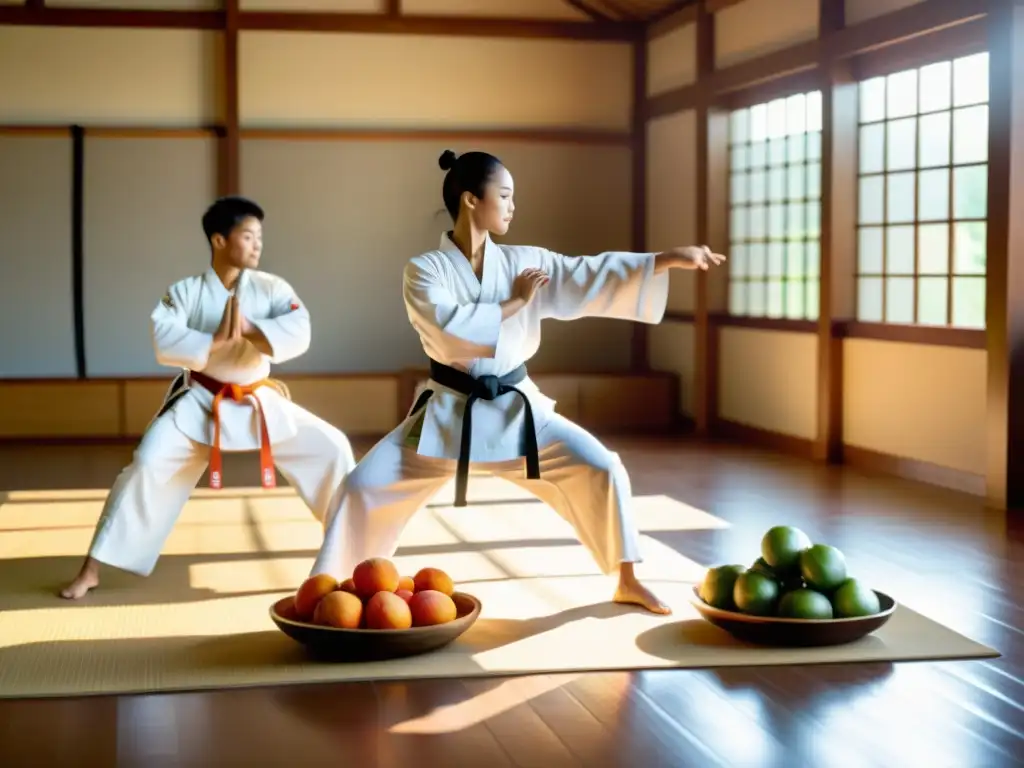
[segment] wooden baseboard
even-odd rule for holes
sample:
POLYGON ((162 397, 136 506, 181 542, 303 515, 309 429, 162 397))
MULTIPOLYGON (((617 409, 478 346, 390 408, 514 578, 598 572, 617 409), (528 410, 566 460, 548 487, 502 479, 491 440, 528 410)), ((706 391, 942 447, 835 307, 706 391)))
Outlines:
POLYGON ((843 463, 870 472, 888 475, 925 483, 978 496, 984 496, 986 491, 985 476, 920 460, 892 455, 850 445, 843 445, 843 463))
MULTIPOLYGON (((0 380, 0 442, 88 444, 138 441, 161 403, 173 376, 159 378, 0 380)), ((642 373, 624 372, 577 373, 537 372, 530 375, 540 389, 556 401, 556 411, 587 429, 604 434, 666 434, 675 431, 679 381, 676 375, 660 372, 642 373)), ((351 436, 380 436, 399 424, 412 404, 413 392, 426 371, 406 370, 395 372, 280 376, 290 389, 293 400, 351 436)))
MULTIPOLYGON (((887 454, 856 446, 844 445, 842 449, 842 463, 865 471, 933 485, 978 496, 985 496, 985 478, 981 475, 939 465, 926 461, 887 454)), ((759 447, 800 458, 813 459, 813 440, 788 435, 727 420, 718 419, 713 426, 713 438, 759 447)))
POLYGON ((809 439, 781 433, 723 419, 716 419, 712 426, 712 434, 713 438, 753 445, 796 457, 809 459, 813 458, 813 441, 809 439))

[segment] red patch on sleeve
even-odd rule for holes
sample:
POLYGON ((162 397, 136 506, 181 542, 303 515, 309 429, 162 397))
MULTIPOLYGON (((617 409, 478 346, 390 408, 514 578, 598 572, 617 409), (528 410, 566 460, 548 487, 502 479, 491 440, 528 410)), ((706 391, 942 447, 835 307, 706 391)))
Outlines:
POLYGON ((290 310, 293 311, 298 310, 301 306, 297 303, 294 302, 290 304, 290 310))

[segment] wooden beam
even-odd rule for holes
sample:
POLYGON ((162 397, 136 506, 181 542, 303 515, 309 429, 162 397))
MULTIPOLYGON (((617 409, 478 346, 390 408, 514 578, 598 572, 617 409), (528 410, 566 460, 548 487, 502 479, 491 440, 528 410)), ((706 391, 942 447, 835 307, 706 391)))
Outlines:
MULTIPOLYGON (((630 42, 643 37, 645 26, 637 22, 599 22, 445 16, 311 12, 239 12, 239 30, 334 32, 447 36, 475 36, 505 38, 539 38, 630 42)), ((225 27, 224 11, 170 11, 113 9, 33 7, 25 6, 0 6, 0 25, 206 29, 219 30, 225 27)))
POLYGON ((745 1, 746 0, 706 0, 706 3, 708 12, 713 14, 721 11, 745 1))
POLYGON ((448 128, 374 128, 370 127, 334 128, 255 127, 240 129, 240 136, 244 139, 350 141, 432 141, 457 143, 472 142, 484 143, 497 141, 604 146, 633 146, 633 132, 573 129, 541 128, 482 128, 470 129, 448 128))
POLYGON ((597 22, 546 20, 530 20, 471 17, 407 15, 395 16, 379 14, 296 12, 243 12, 240 17, 242 30, 332 32, 444 36, 470 36, 504 38, 545 38, 631 42, 643 35, 643 24, 628 22, 597 22))
POLYGON ((0 6, 0 25, 133 28, 223 29, 223 15, 221 11, 128 10, 96 8, 39 7, 27 6, 0 6))
POLYGON ((990 65, 986 310, 988 384, 987 391, 987 451, 986 496, 990 505, 1000 509, 1024 509, 1024 264, 1020 257, 1024 250, 1024 218, 1020 215, 1024 202, 1024 6, 1011 0, 1000 0, 989 17, 990 65))
POLYGON ((84 297, 84 217, 84 155, 85 151, 84 132, 80 125, 71 127, 72 145, 71 257, 72 261, 72 310, 77 379, 86 379, 88 375, 85 342, 84 297))
MULTIPOLYGON (((843 445, 843 341, 833 333, 836 320, 849 318, 854 309, 853 294, 855 268, 857 164, 858 134, 857 122, 858 86, 850 70, 849 60, 826 66, 822 94, 821 226, 819 244, 819 304, 817 325, 817 431, 812 450, 815 460, 841 464, 843 445)), ((826 38, 844 27, 844 0, 819 0, 819 37, 826 38)))
MULTIPOLYGON (((696 274, 696 290, 694 320, 694 361, 695 371, 694 416, 696 435, 710 438, 717 413, 718 365, 717 336, 711 321, 712 306, 707 273, 699 270, 696 274)), ((696 176, 696 204, 697 244, 710 244, 719 252, 728 242, 720 242, 711 236, 721 225, 721 219, 728 212, 718 210, 709 204, 712 156, 721 126, 719 119, 713 127, 708 98, 702 98, 697 105, 696 126, 697 157, 696 176)), ((714 70, 714 17, 701 0, 696 21, 697 27, 697 68, 698 82, 706 80, 714 70)))
POLYGON ((402 15, 402 0, 387 0, 386 13, 390 16, 396 17, 402 15))
POLYGON ((834 60, 852 57, 880 48, 901 43, 916 37, 929 34, 986 16, 989 8, 1004 0, 976 0, 972 3, 961 0, 926 0, 842 29, 823 38, 822 53, 834 60))
MULTIPOLYGON (((646 241, 647 213, 646 199, 647 163, 647 128, 645 108, 647 81, 647 44, 645 38, 633 42, 632 160, 632 214, 632 251, 644 253, 647 249, 646 241)), ((650 370, 648 331, 647 323, 634 323, 631 344, 631 369, 639 372, 650 370)))
MULTIPOLYGON (((849 338, 870 339, 928 346, 939 346, 975 349, 987 349, 987 335, 986 330, 936 326, 867 322, 852 320, 836 320, 833 329, 833 336, 842 339, 849 338)), ((851 264, 849 275, 856 274, 851 264)), ((852 310, 843 314, 853 316, 852 310)))
POLYGON ((224 0, 225 14, 225 26, 223 34, 222 56, 223 102, 222 106, 224 122, 223 131, 219 141, 219 194, 224 195, 231 195, 240 193, 240 137, 238 57, 239 35, 240 0, 224 0))

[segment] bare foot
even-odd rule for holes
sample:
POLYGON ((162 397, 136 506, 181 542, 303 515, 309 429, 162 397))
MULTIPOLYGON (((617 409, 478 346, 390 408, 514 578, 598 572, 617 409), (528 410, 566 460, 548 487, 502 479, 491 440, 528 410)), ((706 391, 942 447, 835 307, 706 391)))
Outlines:
POLYGON ((99 584, 99 566, 97 562, 89 558, 83 566, 80 572, 73 582, 66 587, 60 592, 60 596, 66 599, 75 600, 79 599, 99 584))
POLYGON ((614 602, 626 604, 636 604, 656 614, 668 615, 672 613, 671 609, 661 601, 647 588, 639 582, 630 583, 620 583, 613 598, 614 602))
POLYGON ((650 590, 637 580, 634 574, 632 563, 621 563, 619 583, 613 598, 614 602, 626 604, 636 604, 653 613, 664 615, 668 615, 672 613, 671 609, 654 595, 650 590))

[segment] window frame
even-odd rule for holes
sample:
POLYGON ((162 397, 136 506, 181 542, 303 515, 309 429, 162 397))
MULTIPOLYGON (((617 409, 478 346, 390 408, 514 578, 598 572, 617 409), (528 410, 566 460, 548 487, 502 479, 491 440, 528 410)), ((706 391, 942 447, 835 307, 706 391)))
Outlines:
MULTIPOLYGON (((814 237, 805 236, 794 241, 788 236, 788 222, 784 223, 783 246, 791 241, 801 243, 804 254, 804 267, 798 279, 803 287, 802 307, 804 316, 792 317, 787 314, 787 298, 784 287, 791 279, 787 267, 788 254, 784 255, 780 279, 783 284, 782 315, 768 314, 767 306, 769 245, 774 242, 769 232, 768 209, 773 205, 767 194, 763 204, 766 212, 765 235, 760 239, 766 247, 764 276, 760 280, 766 292, 765 308, 761 314, 734 314, 731 303, 734 276, 728 266, 725 282, 724 311, 716 314, 717 323, 750 327, 764 326, 779 329, 808 330, 816 326, 820 312, 823 219, 825 215, 824 166, 824 99, 826 91, 822 86, 821 73, 816 70, 809 73, 801 73, 721 99, 715 105, 724 118, 725 128, 723 161, 726 178, 724 190, 724 231, 729 252, 733 250, 732 229, 732 211, 736 206, 751 207, 751 201, 734 204, 732 190, 733 165, 732 154, 737 144, 732 141, 732 124, 734 112, 759 106, 767 108, 770 103, 798 96, 807 97, 816 93, 821 99, 822 124, 816 131, 804 130, 804 137, 817 132, 821 137, 817 162, 819 168, 817 197, 810 198, 805 195, 796 201, 784 196, 780 203, 786 210, 791 203, 803 206, 817 202, 819 213, 817 233, 814 237), (809 271, 807 263, 808 243, 817 244, 817 268, 809 271), (809 287, 816 283, 814 317, 807 317, 809 287)), ((782 166, 772 166, 766 149, 765 174, 775 167, 781 167, 785 175, 784 183, 788 188, 790 167, 793 163, 788 156, 782 166)), ((806 168, 815 161, 808 160, 806 140, 803 160, 798 162, 806 168)), ((749 286, 752 278, 746 275, 739 279, 749 286)))
MULTIPOLYGON (((991 161, 987 152, 984 161, 961 163, 955 162, 956 112, 984 106, 989 113, 992 98, 961 105, 955 103, 955 60, 989 52, 984 38, 978 36, 976 27, 967 35, 959 35, 947 46, 898 51, 892 55, 855 61, 853 83, 857 89, 857 105, 855 126, 857 153, 852 204, 855 208, 852 321, 847 325, 921 329, 934 338, 934 332, 949 332, 951 345, 963 347, 965 334, 985 334, 985 325, 954 325, 955 285, 957 278, 987 282, 987 268, 981 272, 960 274, 956 270, 956 225, 963 223, 982 223, 987 236, 988 209, 986 193, 986 208, 984 217, 957 217, 956 212, 956 172, 961 168, 984 167, 986 192, 991 161), (886 101, 882 117, 876 120, 862 121, 862 89, 866 81, 915 71, 916 108, 912 113, 893 117, 888 116, 888 83, 883 97, 886 101), (921 120, 929 115, 948 115, 949 141, 947 162, 942 165, 921 166, 921 120), (936 64, 949 64, 950 90, 948 107, 922 112, 920 102, 920 69, 936 64), (921 220, 920 215, 920 175, 928 171, 946 171, 946 218, 921 220), (922 226, 944 225, 947 239, 946 268, 942 273, 921 273, 920 233, 922 226), (890 169, 888 156, 890 124, 909 119, 914 121, 914 161, 909 167, 890 169), (890 176, 900 174, 913 174, 913 215, 910 221, 890 222, 888 198, 890 176), (912 227, 914 271, 889 274, 888 243, 890 230, 900 227, 912 227), (945 280, 945 322, 922 322, 920 314, 920 282, 922 277, 945 280), (908 278, 912 286, 911 321, 888 319, 889 277, 908 278), (881 220, 861 223, 861 180, 869 177, 880 178, 882 182, 881 220), (860 154, 862 130, 867 125, 881 126, 881 170, 864 171, 860 154), (881 240, 881 272, 861 272, 861 233, 865 228, 879 230, 881 240), (881 319, 860 320, 861 281, 865 278, 881 280, 881 319)), ((866 331, 870 338, 878 338, 878 328, 866 331)))

